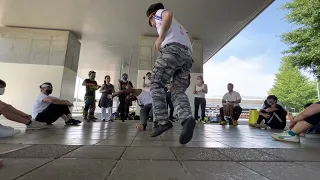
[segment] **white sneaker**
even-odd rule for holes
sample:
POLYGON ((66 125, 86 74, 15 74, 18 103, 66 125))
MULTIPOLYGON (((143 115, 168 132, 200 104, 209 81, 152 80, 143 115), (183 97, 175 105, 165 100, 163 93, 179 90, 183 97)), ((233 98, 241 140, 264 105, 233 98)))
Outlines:
POLYGON ((7 126, 4 126, 0 124, 0 137, 4 138, 6 137, 10 137, 18 134, 22 131, 21 130, 15 129, 11 127, 7 126))
POLYGON ((288 131, 284 131, 283 133, 276 133, 272 134, 272 138, 274 138, 276 140, 281 141, 292 142, 299 143, 300 141, 300 137, 298 135, 292 136, 288 134, 288 131))
POLYGON ((32 121, 32 123, 28 125, 27 124, 27 129, 34 129, 35 130, 44 128, 46 125, 46 123, 44 123, 36 121, 32 121))

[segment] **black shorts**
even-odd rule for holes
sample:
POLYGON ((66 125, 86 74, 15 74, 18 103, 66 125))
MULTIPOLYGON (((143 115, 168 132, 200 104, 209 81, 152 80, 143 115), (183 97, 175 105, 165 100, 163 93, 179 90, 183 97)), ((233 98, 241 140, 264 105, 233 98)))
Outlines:
POLYGON ((309 124, 316 125, 320 122, 320 113, 318 113, 314 115, 306 118, 305 121, 309 123, 309 124))

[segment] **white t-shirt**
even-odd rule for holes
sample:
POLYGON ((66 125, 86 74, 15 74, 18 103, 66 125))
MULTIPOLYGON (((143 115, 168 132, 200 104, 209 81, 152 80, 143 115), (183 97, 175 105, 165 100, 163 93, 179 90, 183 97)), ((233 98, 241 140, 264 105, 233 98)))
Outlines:
MULTIPOLYGON (((164 41, 162 42, 161 47, 163 47, 168 44, 171 43, 175 43, 173 42, 179 43, 186 46, 192 51, 192 45, 189 38, 188 33, 180 23, 173 17, 171 25, 167 33, 164 41)), ((155 15, 156 27, 158 34, 160 35, 162 27, 162 14, 165 10, 166 9, 161 9, 157 11, 155 15)))
POLYGON ((139 105, 145 105, 152 104, 153 102, 152 96, 150 90, 147 88, 142 89, 142 92, 137 96, 137 100, 139 105))
MULTIPOLYGON (((235 91, 232 91, 230 94, 229 92, 224 95, 222 99, 223 100, 228 102, 229 101, 236 101, 241 99, 241 97, 239 93, 235 91)), ((235 103, 234 106, 239 106, 239 103, 235 103)))
POLYGON ((151 86, 151 81, 149 79, 145 79, 145 88, 150 88, 151 86))
POLYGON ((197 84, 195 85, 196 87, 197 94, 195 94, 195 97, 201 98, 205 98, 205 93, 200 90, 204 90, 205 88, 205 84, 201 85, 203 86, 198 86, 197 84))
POLYGON ((45 94, 44 94, 41 93, 37 98, 34 104, 33 103, 32 114, 32 119, 35 119, 39 113, 40 113, 50 105, 50 103, 42 101, 44 100, 42 99, 46 99, 45 98, 49 96, 45 94))

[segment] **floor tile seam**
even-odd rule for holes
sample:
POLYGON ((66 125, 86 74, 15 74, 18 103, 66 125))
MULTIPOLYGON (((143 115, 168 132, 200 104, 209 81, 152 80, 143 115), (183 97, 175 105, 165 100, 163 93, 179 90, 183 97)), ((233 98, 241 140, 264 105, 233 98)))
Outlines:
POLYGON ((4 152, 0 152, 0 156, 1 155, 9 153, 23 149, 29 147, 33 145, 26 145, 26 147, 22 147, 15 149, 14 149, 7 151, 4 152))
MULTIPOLYGON (((24 173, 20 175, 15 178, 11 179, 13 180, 16 180, 34 171, 52 162, 57 159, 53 158, 51 158, 51 160, 35 168, 24 173)), ((37 158, 40 159, 49 159, 47 158, 37 158)))
POLYGON ((54 157, 54 159, 58 159, 65 155, 70 153, 74 151, 83 147, 85 146, 83 145, 70 145, 73 146, 79 146, 77 148, 73 149, 72 150, 62 154, 63 155, 57 156, 59 157, 54 157))
POLYGON ((170 148, 171 151, 175 157, 177 161, 180 165, 186 174, 189 180, 192 180, 192 178, 191 174, 187 171, 186 167, 183 166, 183 164, 179 159, 171 147, 170 148))
POLYGON ((253 169, 245 165, 240 162, 234 162, 240 165, 241 166, 245 167, 250 170, 263 177, 269 180, 270 180, 272 179, 268 177, 258 172, 257 172, 253 169))
POLYGON ((119 158, 117 159, 115 164, 112 168, 111 170, 104 179, 104 180, 108 180, 112 177, 111 176, 116 169, 116 168, 122 159, 123 156, 126 151, 127 151, 128 147, 125 147, 119 158))
POLYGON ((137 137, 139 133, 137 133, 134 137, 129 146, 130 147, 131 147, 133 143, 135 138, 137 137))
MULTIPOLYGON (((265 151, 262 150, 266 148, 258 148, 254 150, 261 152, 262 153, 268 154, 266 155, 272 156, 285 161, 289 162, 291 162, 286 159, 276 155, 269 153, 265 151)), ((282 148, 273 148, 276 149, 284 149, 282 148)))

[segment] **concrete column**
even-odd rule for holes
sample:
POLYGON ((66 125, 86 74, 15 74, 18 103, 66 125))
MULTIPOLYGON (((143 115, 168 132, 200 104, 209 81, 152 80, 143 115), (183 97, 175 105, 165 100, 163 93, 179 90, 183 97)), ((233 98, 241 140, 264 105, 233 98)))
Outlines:
MULTIPOLYGON (((139 67, 137 79, 137 86, 138 88, 142 88, 143 82, 143 77, 146 73, 151 71, 155 61, 159 55, 159 52, 154 49, 154 45, 156 38, 156 37, 143 36, 140 40, 140 46, 139 63, 139 67)), ((201 75, 202 77, 203 73, 203 49, 202 42, 198 40, 195 40, 193 44, 193 57, 194 63, 191 72, 191 83, 189 87, 186 92, 189 98, 190 103, 192 108, 192 112, 194 113, 194 100, 193 89, 195 85, 197 76, 201 75)), ((137 110, 137 114, 139 113, 137 110)))
POLYGON ((67 31, 46 30, 22 28, 12 28, 2 27, 0 30, 0 78, 7 82, 6 93, 0 98, 4 101, 27 113, 31 113, 33 104, 40 91, 39 86, 44 82, 51 82, 53 85, 53 96, 62 98, 73 102, 74 98, 74 93, 81 45, 77 38, 71 33, 67 31))

